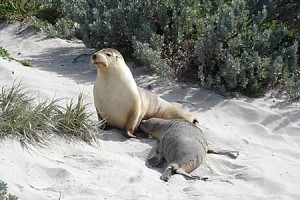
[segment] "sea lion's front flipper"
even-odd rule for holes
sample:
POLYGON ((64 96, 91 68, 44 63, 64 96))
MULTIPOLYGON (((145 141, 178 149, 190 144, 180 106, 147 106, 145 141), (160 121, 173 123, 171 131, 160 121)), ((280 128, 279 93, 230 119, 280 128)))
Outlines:
MULTIPOLYGON (((134 133, 138 126, 140 113, 140 109, 132 108, 129 113, 128 118, 126 122, 125 128, 127 136, 131 138, 135 138, 135 136, 136 138, 135 133, 134 133)), ((136 106, 140 104, 141 103, 137 102, 133 104, 136 106)))
POLYGON ((155 156, 152 156, 154 157, 148 159, 146 163, 146 166, 150 168, 153 167, 157 166, 158 165, 164 161, 164 160, 163 156, 162 158, 160 154, 155 154, 155 156))

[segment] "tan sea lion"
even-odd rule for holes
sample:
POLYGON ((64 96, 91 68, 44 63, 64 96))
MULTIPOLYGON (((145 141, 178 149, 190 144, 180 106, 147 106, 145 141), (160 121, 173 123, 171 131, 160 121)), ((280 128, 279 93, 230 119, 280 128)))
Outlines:
POLYGON ((98 116, 99 119, 105 119, 107 123, 112 126, 126 131, 127 136, 131 137, 135 137, 135 131, 143 119, 148 119, 153 117, 167 119, 185 119, 194 123, 198 122, 198 120, 185 111, 160 98, 156 95, 143 89, 138 87, 129 68, 126 64, 121 54, 116 50, 111 48, 107 48, 99 51, 92 55, 91 59, 91 63, 96 66, 98 72, 93 92, 94 96, 94 101, 98 116))

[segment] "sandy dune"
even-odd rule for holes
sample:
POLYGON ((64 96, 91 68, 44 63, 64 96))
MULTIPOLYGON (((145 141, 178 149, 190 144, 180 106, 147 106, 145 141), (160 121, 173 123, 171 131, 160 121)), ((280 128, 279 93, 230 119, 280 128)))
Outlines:
MULTIPOLYGON (((192 173, 204 177, 209 177, 209 181, 197 181, 187 180, 179 175, 174 175, 167 184, 159 179, 162 169, 156 168, 150 169, 145 166, 145 160, 156 145, 156 141, 152 139, 128 139, 123 136, 121 131, 115 129, 103 132, 100 136, 100 146, 91 146, 81 142, 71 143, 55 137, 48 147, 29 146, 28 150, 21 147, 18 141, 0 141, 0 179, 8 184, 9 192, 18 196, 20 200, 30 200, 34 199, 45 200, 56 199, 67 200, 86 199, 90 200, 109 199, 205 199, 209 200, 220 199, 264 199, 281 200, 300 199, 300 105, 287 103, 283 100, 273 98, 268 95, 263 98, 254 99, 245 97, 226 99, 207 90, 178 83, 174 81, 163 79, 145 74, 140 69, 133 69, 133 73, 139 86, 145 87, 151 84, 153 91, 170 102, 181 102, 177 104, 200 118, 200 126, 206 134, 209 143, 217 149, 239 150, 240 154, 236 160, 224 156, 214 155, 208 155, 204 164, 192 173)), ((5 60, 0 57, 0 85, 11 85, 15 79, 22 80, 29 92, 42 99, 55 97, 68 99, 77 97, 81 91, 86 97, 85 102, 91 103, 90 108, 94 112, 92 90, 96 75, 96 71, 90 64, 89 57, 94 50, 88 49, 81 43, 50 38, 36 33, 32 29, 18 30, 19 25, 0 24, 0 45, 6 49, 17 59, 28 59, 33 64, 32 68, 22 66, 19 62, 5 60)))

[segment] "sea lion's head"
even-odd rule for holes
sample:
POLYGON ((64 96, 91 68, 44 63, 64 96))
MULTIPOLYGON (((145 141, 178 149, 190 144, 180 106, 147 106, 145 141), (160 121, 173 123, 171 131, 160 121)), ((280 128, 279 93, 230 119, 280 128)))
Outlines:
POLYGON ((108 68, 110 67, 114 67, 119 66, 117 65, 121 63, 119 62, 124 62, 123 56, 116 50, 112 48, 106 48, 94 53, 91 57, 91 63, 96 66, 96 67, 102 71, 104 71, 108 68))
POLYGON ((161 133, 165 131, 161 129, 165 127, 169 127, 165 125, 168 123, 168 120, 157 118, 151 118, 147 120, 142 120, 139 127, 142 131, 154 137, 159 139, 161 137, 161 133))

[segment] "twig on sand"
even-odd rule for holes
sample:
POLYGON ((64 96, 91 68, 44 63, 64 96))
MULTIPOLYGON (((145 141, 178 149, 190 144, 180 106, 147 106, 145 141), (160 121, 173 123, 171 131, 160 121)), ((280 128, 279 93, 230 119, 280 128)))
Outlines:
POLYGON ((197 103, 192 103, 185 100, 178 100, 174 102, 182 104, 184 103, 189 104, 193 106, 197 105, 195 104, 197 103))
POLYGON ((79 58, 81 58, 83 56, 89 56, 92 54, 84 53, 82 54, 81 54, 77 56, 73 59, 72 63, 77 63, 79 58))

